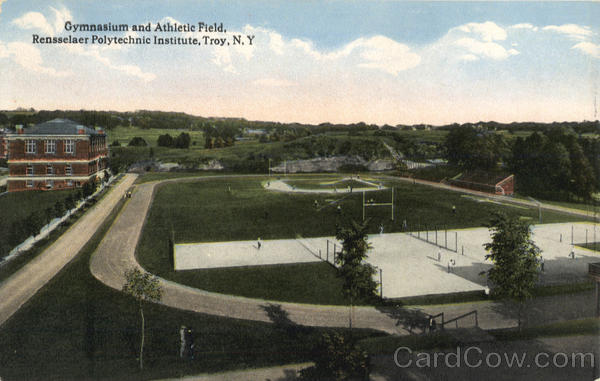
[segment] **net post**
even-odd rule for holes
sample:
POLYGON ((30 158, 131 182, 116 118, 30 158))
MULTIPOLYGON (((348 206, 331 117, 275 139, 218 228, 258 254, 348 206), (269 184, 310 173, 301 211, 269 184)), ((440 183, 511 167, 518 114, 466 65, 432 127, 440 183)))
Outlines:
POLYGON ((445 245, 444 245, 446 249, 448 248, 447 243, 447 229, 446 226, 444 231, 445 235, 445 245))
POLYGON ((392 192, 391 209, 391 220, 394 221, 394 188, 392 185, 392 192))
POLYGON ((380 279, 380 296, 383 300, 383 289, 382 274, 382 270, 380 267, 379 271, 380 279))
POLYGON ((363 196, 362 201, 363 199, 362 204, 363 204, 362 213, 362 219, 364 222, 365 218, 365 207, 366 209, 365 202, 365 193, 367 192, 363 191, 363 196))

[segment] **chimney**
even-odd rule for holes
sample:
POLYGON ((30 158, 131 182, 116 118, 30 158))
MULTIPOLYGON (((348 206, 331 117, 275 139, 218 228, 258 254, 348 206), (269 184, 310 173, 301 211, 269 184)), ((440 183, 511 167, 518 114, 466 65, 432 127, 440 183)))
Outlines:
POLYGON ((16 125, 15 127, 17 134, 22 134, 24 133, 23 126, 24 125, 16 125))
POLYGON ((81 135, 85 134, 85 132, 84 128, 80 127, 78 127, 77 134, 81 135))

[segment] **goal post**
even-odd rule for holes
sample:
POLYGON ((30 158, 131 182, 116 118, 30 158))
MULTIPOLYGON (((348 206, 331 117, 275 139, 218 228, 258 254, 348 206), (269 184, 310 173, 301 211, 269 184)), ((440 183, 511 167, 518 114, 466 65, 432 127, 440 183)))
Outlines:
POLYGON ((390 206, 391 208, 391 220, 394 221, 394 187, 391 187, 391 201, 389 202, 367 202, 366 197, 366 191, 363 191, 362 204, 362 220, 364 221, 366 217, 366 209, 367 207, 371 207, 390 206))

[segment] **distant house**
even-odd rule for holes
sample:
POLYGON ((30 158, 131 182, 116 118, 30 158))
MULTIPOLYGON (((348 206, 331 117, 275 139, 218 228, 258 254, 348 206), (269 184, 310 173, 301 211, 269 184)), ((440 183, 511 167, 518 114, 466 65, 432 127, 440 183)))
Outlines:
POLYGON ((27 128, 18 127, 15 132, 7 135, 9 177, 7 183, 7 191, 44 190, 66 189, 79 187, 86 183, 103 176, 103 172, 107 165, 108 152, 106 142, 106 137, 103 131, 89 128, 67 119, 56 119, 27 128))
POLYGON ((500 195, 513 195, 515 187, 515 179, 514 175, 499 174, 482 171, 473 171, 462 173, 449 180, 447 182, 454 186, 500 195))

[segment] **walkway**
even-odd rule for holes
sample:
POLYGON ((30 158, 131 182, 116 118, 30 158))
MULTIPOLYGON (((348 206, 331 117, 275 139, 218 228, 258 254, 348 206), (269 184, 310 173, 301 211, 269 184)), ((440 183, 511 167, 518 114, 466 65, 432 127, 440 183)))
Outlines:
POLYGON ((42 287, 51 279, 68 263, 72 260, 94 234, 105 220, 129 187, 133 184, 138 175, 128 174, 115 187, 93 207, 89 210, 49 247, 43 252, 0 285, 0 326, 7 320, 42 287))

